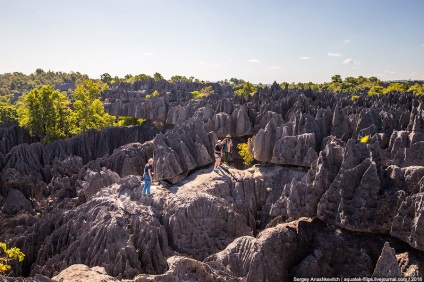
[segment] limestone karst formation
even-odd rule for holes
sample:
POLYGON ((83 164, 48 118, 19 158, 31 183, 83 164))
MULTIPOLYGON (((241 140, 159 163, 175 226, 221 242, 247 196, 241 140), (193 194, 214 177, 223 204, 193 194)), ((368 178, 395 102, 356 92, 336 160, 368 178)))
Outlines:
MULTIPOLYGON (((106 110, 113 115, 131 116, 148 120, 140 126, 104 129, 100 131, 90 131, 72 138, 43 145, 17 125, 4 124, 0 129, 0 240, 20 248, 26 255, 24 262, 14 266, 18 281, 58 281, 87 276, 94 281, 289 281, 296 277, 423 277, 424 270, 424 97, 393 93, 378 97, 362 96, 353 102, 350 95, 295 89, 282 89, 276 84, 258 90, 256 94, 245 98, 234 95, 230 86, 211 84, 215 94, 196 100, 189 93, 197 88, 196 83, 172 83, 147 79, 130 84, 123 83, 101 94, 106 110), (235 145, 247 142, 256 164, 250 167, 244 166, 237 149, 233 151, 231 174, 224 171, 212 172, 213 145, 228 134, 233 136, 235 145), (150 157, 154 157, 155 181, 152 197, 141 197, 143 167, 150 157), (370 135, 368 142, 360 143, 359 138, 370 135), (153 90, 158 90, 159 95, 146 98, 153 90), (337 144, 331 143, 329 135, 336 136, 337 144)), ((11 281, 4 277, 0 277, 0 281, 11 281)))

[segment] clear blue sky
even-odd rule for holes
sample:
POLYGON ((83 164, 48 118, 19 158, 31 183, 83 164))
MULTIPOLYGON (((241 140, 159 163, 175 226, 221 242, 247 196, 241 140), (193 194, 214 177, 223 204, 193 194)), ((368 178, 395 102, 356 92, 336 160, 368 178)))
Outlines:
POLYGON ((241 78, 257 83, 284 82, 327 82, 334 73, 344 76, 375 75, 384 80, 401 79, 424 79, 424 0, 313 0, 271 1, 229 0, 202 1, 128 0, 116 1, 106 0, 74 1, 50 0, 0 0, 0 73, 17 71, 27 73, 34 72, 36 68, 57 71, 79 71, 97 79, 102 73, 108 72, 113 76, 118 75, 160 72, 166 78, 176 74, 214 81, 234 77, 241 78))

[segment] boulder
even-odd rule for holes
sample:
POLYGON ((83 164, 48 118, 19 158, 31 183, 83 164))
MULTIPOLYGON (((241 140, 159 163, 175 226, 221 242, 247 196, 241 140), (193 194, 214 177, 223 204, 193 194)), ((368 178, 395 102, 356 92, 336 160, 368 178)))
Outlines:
POLYGON ((108 275, 103 267, 98 267, 98 266, 90 268, 88 266, 81 264, 74 264, 65 269, 51 279, 54 282, 80 282, 84 281, 103 282, 108 282, 117 281, 119 280, 108 275))
POLYGON ((32 212, 32 206, 30 201, 26 199, 24 195, 18 190, 14 189, 10 189, 4 201, 3 207, 2 208, 2 212, 6 214, 11 215, 19 213, 21 211, 32 212))

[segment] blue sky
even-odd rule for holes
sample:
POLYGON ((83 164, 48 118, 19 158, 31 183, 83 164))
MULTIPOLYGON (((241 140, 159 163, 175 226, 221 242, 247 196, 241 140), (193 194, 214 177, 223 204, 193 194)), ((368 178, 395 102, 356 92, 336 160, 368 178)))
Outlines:
POLYGON ((167 78, 177 74, 213 81, 234 77, 246 79, 254 83, 269 83, 275 80, 279 82, 327 82, 334 73, 349 76, 377 76, 383 80, 404 79, 424 79, 424 0, 320 0, 272 1, 229 0, 203 1, 128 0, 114 1, 108 0, 74 1, 50 0, 0 0, 0 73, 17 71, 27 73, 34 72, 36 68, 57 71, 79 71, 97 79, 105 72, 122 77, 126 74, 152 74, 157 71, 167 78))

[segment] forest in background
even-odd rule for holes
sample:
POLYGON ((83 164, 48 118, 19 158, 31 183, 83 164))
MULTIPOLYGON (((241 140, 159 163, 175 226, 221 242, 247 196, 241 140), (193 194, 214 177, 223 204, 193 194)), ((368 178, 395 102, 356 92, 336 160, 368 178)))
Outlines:
MULTIPOLYGON (((42 142, 47 143, 79 134, 91 129, 100 129, 111 126, 124 126, 141 124, 144 120, 131 117, 114 117, 105 112, 101 96, 102 92, 124 83, 132 83, 152 78, 156 81, 166 80, 160 73, 156 73, 151 76, 144 74, 134 75, 128 74, 122 78, 105 73, 98 79, 92 79, 87 75, 76 72, 67 73, 47 71, 38 68, 34 73, 27 75, 19 72, 0 74, 0 122, 17 122, 21 126, 28 129, 31 134, 39 138, 42 142)), ((333 75, 330 82, 320 84, 314 83, 292 83, 284 82, 279 85, 284 89, 310 89, 317 92, 348 93, 354 101, 362 95, 377 96, 395 92, 400 93, 412 93, 416 95, 424 95, 424 86, 423 81, 398 81, 390 82, 382 81, 375 77, 349 77, 343 78, 339 75, 333 75)), ((242 79, 232 78, 215 82, 222 85, 231 86, 234 95, 243 96, 254 95, 259 88, 269 87, 262 84, 255 85, 242 79)), ((192 93, 194 100, 214 94, 209 82, 190 77, 175 75, 166 81, 170 83, 195 83, 200 86, 192 93)), ((159 94, 157 90, 152 93, 146 94, 145 98, 148 99, 159 94)))

